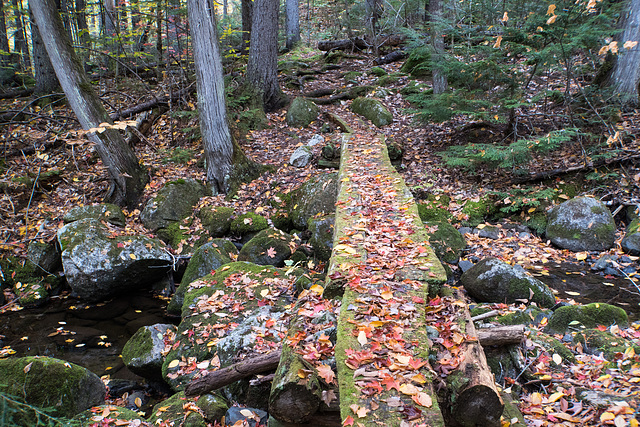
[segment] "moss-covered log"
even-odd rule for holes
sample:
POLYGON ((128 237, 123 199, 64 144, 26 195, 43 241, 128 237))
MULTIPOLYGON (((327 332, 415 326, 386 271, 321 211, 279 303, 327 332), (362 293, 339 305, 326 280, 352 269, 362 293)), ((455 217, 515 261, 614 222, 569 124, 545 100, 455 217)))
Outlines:
POLYGON ((359 425, 370 426, 378 425, 399 426, 407 419, 430 426, 443 426, 444 422, 433 392, 428 364, 429 347, 426 335, 425 308, 430 283, 439 287, 446 279, 445 271, 428 244, 428 238, 419 218, 416 204, 401 178, 391 166, 385 144, 376 137, 369 135, 345 139, 341 155, 340 188, 337 204, 333 254, 330 262, 327 291, 344 291, 338 327, 336 350, 341 416, 345 424, 355 420, 359 425))

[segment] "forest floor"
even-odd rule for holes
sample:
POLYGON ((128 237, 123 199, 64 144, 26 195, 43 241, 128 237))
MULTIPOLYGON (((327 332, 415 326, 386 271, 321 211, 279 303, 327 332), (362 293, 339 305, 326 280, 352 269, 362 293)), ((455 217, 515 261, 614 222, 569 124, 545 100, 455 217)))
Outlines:
MULTIPOLYGON (((28 114, 24 121, 3 124, 0 134, 3 175, 0 179, 0 250, 3 256, 16 255, 24 258, 29 241, 51 241, 62 224, 62 216, 73 207, 101 202, 108 188, 107 175, 89 142, 75 133, 80 129, 71 110, 65 105, 38 107, 27 98, 0 101, 0 110, 22 110, 28 114)), ((466 200, 478 200, 488 192, 526 188, 531 194, 551 188, 567 200, 566 184, 578 184, 578 194, 592 194, 612 203, 612 207, 640 202, 640 167, 632 163, 608 166, 599 179, 587 179, 585 174, 559 175, 548 180, 516 184, 512 171, 480 169, 473 173, 446 167, 438 153, 451 144, 499 139, 499 126, 470 127, 466 118, 459 117, 441 124, 421 124, 416 122, 409 104, 398 90, 408 82, 408 77, 403 77, 378 93, 394 116, 394 122, 377 132, 403 145, 405 150, 401 172, 409 187, 418 198, 431 194, 451 197, 447 207, 456 219, 463 220, 462 207, 466 200)), ((575 400, 576 388, 607 389, 629 395, 640 393, 640 366, 634 352, 621 354, 615 369, 597 355, 580 354, 578 349, 572 348, 580 360, 575 364, 554 364, 552 352, 535 360, 537 373, 548 371, 554 381, 527 388, 520 402, 530 425, 632 425, 633 410, 621 403, 612 403, 600 408, 587 407, 575 400), (630 362, 636 368, 627 369, 630 362)), ((241 144, 246 154, 257 162, 274 166, 275 170, 242 187, 234 197, 227 200, 222 196, 208 197, 200 203, 232 206, 239 213, 251 210, 268 216, 272 208, 269 201, 277 193, 290 192, 311 176, 324 172, 313 163, 304 168, 295 168, 288 163, 293 151, 321 131, 321 119, 304 129, 290 128, 285 121, 286 110, 267 114, 268 126, 264 129, 249 132, 241 144)), ((136 144, 135 151, 152 176, 143 199, 149 198, 168 181, 187 177, 204 180, 205 173, 198 161, 202 153, 201 142, 190 137, 197 128, 195 98, 176 101, 173 114, 165 114, 157 120, 145 140, 136 144)), ((540 271, 549 263, 572 262, 587 270, 592 259, 589 254, 559 250, 535 235, 518 242, 504 232, 497 241, 467 234, 468 255, 481 259, 490 256, 540 271)), ((527 165, 531 173, 581 166, 584 162, 583 147, 578 143, 568 143, 560 150, 535 158, 527 165)), ((372 66, 372 57, 362 56, 342 63, 340 68, 321 75, 304 87, 304 91, 344 85, 343 74, 352 70, 365 72, 357 84, 372 84, 377 78, 366 73, 372 66)), ((103 81, 99 88, 110 105, 131 105, 149 98, 136 83, 126 79, 116 85, 110 81, 103 81)), ((639 144, 636 137, 640 128, 640 113, 623 114, 617 128, 628 137, 619 142, 628 153, 638 152, 639 144)), ((554 120, 554 112, 564 107, 549 103, 539 111, 520 111, 527 128, 549 128, 554 120)), ((320 111, 331 111, 346 119, 356 132, 373 127, 355 116, 349 109, 350 100, 322 107, 320 111)), ((122 234, 152 234, 141 225, 138 210, 126 211, 127 223, 122 234)), ((617 329, 612 332, 640 343, 640 322, 627 329, 617 329)), ((615 218, 620 225, 616 244, 609 254, 619 256, 625 213, 622 209, 615 218)), ((399 71, 400 63, 382 66, 389 72, 399 71)), ((2 310, 20 309, 14 304, 7 304, 2 310)), ((321 134, 327 139, 338 139, 336 134, 321 134)), ((9 289, 4 291, 9 302, 14 298, 9 289)), ((317 159, 321 148, 319 144, 313 148, 317 159)), ((167 92, 170 86, 166 85, 156 90, 167 92)), ((501 227, 518 219, 502 221, 501 227)), ((516 307, 500 306, 506 312, 516 307)), ((529 90, 536 91, 536 81, 529 90)), ((293 97, 298 92, 286 91, 293 97)), ((529 213, 522 211, 522 220, 529 213)))

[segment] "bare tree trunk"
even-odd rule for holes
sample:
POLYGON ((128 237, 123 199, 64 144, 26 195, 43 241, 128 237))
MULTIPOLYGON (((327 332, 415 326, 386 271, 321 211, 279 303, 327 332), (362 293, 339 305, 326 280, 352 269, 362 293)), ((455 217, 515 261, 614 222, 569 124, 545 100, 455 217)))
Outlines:
MULTIPOLYGON (((156 61, 157 64, 162 64, 163 60, 163 52, 162 29, 162 24, 163 8, 160 0, 158 0, 158 5, 156 15, 156 43, 155 47, 156 61)), ((161 81, 161 74, 158 70, 158 80, 161 81)))
POLYGON ((274 111, 284 106, 287 101, 287 97, 281 90, 277 79, 278 27, 278 0, 254 0, 254 6, 249 55, 247 67, 247 80, 261 96, 265 112, 274 111))
MULTIPOLYGON (((113 54, 117 54, 118 50, 118 12, 116 7, 115 0, 103 0, 103 4, 104 10, 102 22, 103 22, 103 30, 105 43, 105 47, 113 54)), ((109 56, 105 56, 104 61, 104 65, 108 68, 110 60, 109 56)), ((116 70, 118 69, 117 62, 116 64, 116 70)))
POLYGON ((5 66, 10 62, 8 55, 10 51, 7 32, 7 28, 4 7, 4 0, 0 0, 0 50, 4 53, 0 59, 0 65, 5 66))
POLYGON ((433 51, 432 57, 433 93, 440 94, 446 91, 448 85, 447 78, 441 63, 445 60, 444 51, 444 47, 442 13, 442 0, 429 0, 428 7, 428 18, 430 25, 431 44, 433 51))
POLYGON ((241 6, 242 28, 242 52, 248 52, 250 44, 252 22, 253 20, 253 4, 252 0, 241 0, 241 6))
POLYGON ((300 31, 299 0, 286 0, 286 21, 285 19, 286 27, 286 48, 289 50, 293 49, 295 44, 300 41, 300 31))
POLYGON ((23 15, 22 0, 13 0, 14 14, 14 24, 16 28, 14 35, 14 49, 20 56, 22 69, 25 70, 30 67, 30 59, 25 30, 23 15))
POLYGON ((620 38, 619 44, 621 52, 616 60, 610 80, 610 84, 613 88, 615 93, 624 104, 637 105, 639 95, 638 86, 640 82, 640 0, 629 0, 625 14, 621 16, 620 27, 623 31, 620 38), (630 49, 623 48, 624 42, 635 42, 639 43, 630 49))
MULTIPOLYGON (((75 12, 74 16, 76 23, 76 27, 78 31, 78 38, 80 46, 85 48, 89 48, 91 43, 91 39, 86 17, 86 5, 85 0, 75 0, 75 12)), ((83 62, 85 70, 87 69, 88 65, 87 63, 90 56, 88 51, 82 51, 79 55, 83 62)))
MULTIPOLYGON (((37 26, 32 18, 30 22, 31 26, 31 31, 33 51, 33 57, 34 75, 36 83, 34 89, 34 94, 39 95, 52 93, 57 91, 60 87, 55 71, 47 53, 45 46, 37 26)), ((30 15, 32 16, 31 6, 29 8, 30 15)))
MULTIPOLYGON (((37 25, 54 68, 71 107, 77 116, 82 127, 87 130, 98 127, 103 123, 111 123, 111 119, 89 81, 75 53, 61 20, 54 0, 31 0, 30 4, 37 25)), ((124 140, 118 130, 108 127, 103 133, 93 132, 88 134, 109 173, 113 188, 108 198, 113 202, 131 208, 135 208, 148 180, 147 170, 140 165, 135 154, 124 140)))
POLYGON ((365 4, 366 12, 366 22, 365 27, 367 32, 369 36, 369 40, 373 47, 375 56, 378 56, 377 29, 377 23, 379 18, 380 10, 380 5, 379 0, 366 0, 365 4))

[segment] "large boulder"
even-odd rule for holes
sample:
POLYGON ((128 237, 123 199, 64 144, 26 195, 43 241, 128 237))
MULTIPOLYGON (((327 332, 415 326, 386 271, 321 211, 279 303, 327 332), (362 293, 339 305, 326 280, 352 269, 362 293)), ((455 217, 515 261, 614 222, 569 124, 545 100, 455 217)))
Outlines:
POLYGON ((165 346, 165 334, 175 334, 176 326, 169 324, 156 324, 140 328, 127 342, 122 349, 122 359, 124 364, 134 373, 148 379, 155 380, 161 380, 162 376, 162 365, 164 361, 163 353, 165 346))
POLYGON ((331 214, 318 217, 310 218, 308 222, 308 228, 311 234, 309 239, 309 243, 313 248, 313 252, 316 258, 322 261, 328 261, 331 257, 333 246, 333 240, 335 221, 335 214, 331 214))
POLYGON ((180 284, 167 307, 167 313, 179 315, 181 313, 184 296, 189 284, 197 279, 205 276, 224 265, 231 262, 236 259, 238 255, 238 251, 236 247, 231 241, 224 239, 214 239, 198 248, 191 258, 183 276, 180 284))
POLYGON ((230 230, 230 226, 234 216, 234 209, 229 207, 221 206, 204 206, 198 211, 197 216, 201 221, 202 225, 209 234, 210 236, 215 238, 224 236, 228 234, 230 230))
POLYGON ((616 324, 622 327, 628 327, 628 318, 627 314, 622 308, 604 303, 591 303, 586 305, 573 305, 563 306, 556 309, 547 324, 546 330, 555 333, 565 333, 570 326, 581 326, 585 328, 595 328, 600 325, 609 326, 616 324))
POLYGON ((238 216, 230 223, 230 231, 233 235, 242 237, 243 243, 249 240, 259 232, 269 227, 267 219, 265 217, 254 212, 248 212, 238 216))
POLYGON ((65 225, 58 230, 57 239, 62 252, 62 265, 68 284, 80 298, 90 302, 101 301, 123 292, 129 292, 150 285, 163 278, 172 266, 172 258, 159 240, 143 236, 120 236, 112 238, 105 226, 95 219, 83 219, 65 225))
POLYGON ((380 127, 393 123, 393 116, 380 100, 372 98, 359 97, 354 99, 351 105, 351 110, 355 113, 369 119, 375 126, 380 127))
POLYGON ((44 275, 51 274, 57 271, 61 264, 61 256, 54 242, 49 243, 34 241, 29 244, 27 251, 27 259, 36 267, 34 272, 44 275))
POLYGON ((465 238, 457 229, 447 222, 443 221, 439 222, 429 222, 425 223, 428 232, 429 242, 434 251, 441 262, 456 264, 467 245, 465 238))
MULTIPOLYGON (((32 406, 50 409, 50 414, 57 417, 71 417, 93 406, 103 404, 106 396, 106 388, 99 377, 83 367, 62 360, 46 357, 5 358, 0 360, 0 391, 32 406)), ((3 420, 9 425, 37 425, 35 414, 28 411, 8 411, 4 414, 15 419, 11 420, 3 420)))
POLYGON ((625 235, 621 242, 621 246, 624 252, 628 253, 635 256, 640 255, 640 221, 637 217, 628 225, 626 230, 625 235))
POLYGON ((559 247, 573 251, 601 251, 609 249, 613 246, 615 239, 616 226, 612 215, 608 208, 597 200, 591 197, 575 197, 553 208, 548 215, 548 222, 546 230, 546 238, 559 247))
POLYGON ((100 221, 104 221, 119 227, 124 227, 126 222, 126 218, 122 210, 118 206, 107 203, 102 204, 85 206, 81 206, 71 209, 64 215, 63 220, 66 223, 74 222, 81 219, 92 218, 100 221))
POLYGON ((461 282, 471 297, 479 302, 510 303, 526 301, 532 301, 543 307, 553 307, 556 302, 553 293, 545 284, 526 273, 522 267, 509 265, 496 258, 485 258, 461 275, 461 282))
POLYGON ((313 155, 311 148, 307 145, 302 145, 295 150, 292 154, 290 158, 289 162, 293 167, 301 168, 305 167, 311 162, 313 155))
POLYGON ((206 196, 208 192, 207 188, 198 181, 191 179, 180 179, 167 183, 163 188, 159 190, 156 197, 149 200, 140 214, 140 218, 144 226, 148 229, 155 231, 162 228, 166 228, 172 224, 185 218, 193 213, 193 209, 200 198, 206 196))
POLYGON ((318 117, 319 110, 316 104, 310 100, 301 97, 297 97, 292 102, 286 114, 286 121, 289 126, 302 128, 306 127, 318 117))
POLYGON ((297 239, 293 236, 280 230, 272 228, 268 228, 261 231, 244 245, 239 253, 238 261, 246 261, 260 265, 272 265, 278 267, 283 267, 285 260, 289 258, 298 245, 297 239))
POLYGON ((301 230, 307 227, 309 219, 320 214, 331 214, 335 213, 335 207, 338 191, 338 174, 334 172, 332 173, 324 173, 316 177, 310 179, 299 188, 293 192, 291 196, 289 217, 290 217, 295 227, 301 230))

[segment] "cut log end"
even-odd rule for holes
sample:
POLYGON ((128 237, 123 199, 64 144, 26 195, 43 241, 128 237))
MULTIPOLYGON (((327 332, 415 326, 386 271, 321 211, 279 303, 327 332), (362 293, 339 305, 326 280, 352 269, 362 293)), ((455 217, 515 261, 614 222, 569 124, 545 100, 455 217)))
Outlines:
POLYGON ((316 413, 320 405, 320 400, 317 395, 304 386, 294 386, 290 383, 287 388, 278 393, 276 397, 272 394, 269 404, 269 412, 275 418, 282 421, 290 423, 304 423, 310 420, 312 416, 316 413))
POLYGON ((500 416, 503 411, 504 405, 500 398, 493 389, 485 385, 477 385, 466 389, 456 397, 456 401, 452 407, 452 415, 461 426, 468 427, 473 427, 480 426, 487 427, 500 426, 500 416))

